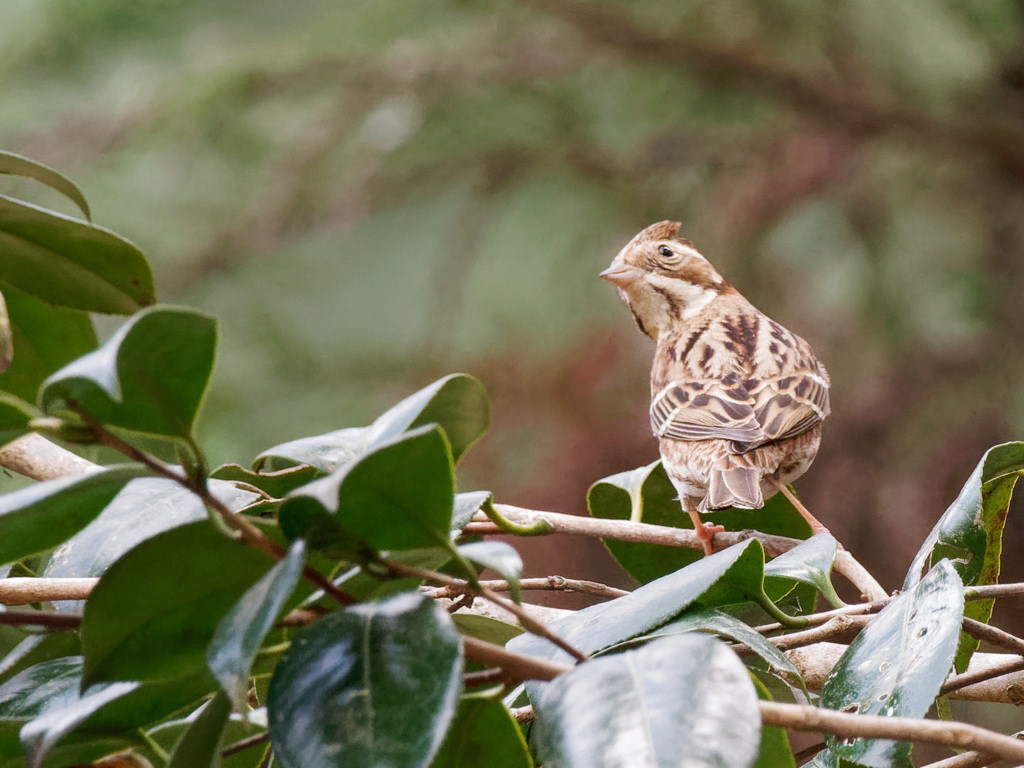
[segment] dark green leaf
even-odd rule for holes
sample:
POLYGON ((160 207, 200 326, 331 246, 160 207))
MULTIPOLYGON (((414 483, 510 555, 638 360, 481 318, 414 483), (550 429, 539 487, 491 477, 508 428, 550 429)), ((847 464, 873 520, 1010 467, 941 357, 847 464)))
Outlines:
POLYGON ((29 421, 37 415, 34 408, 19 398, 15 396, 0 392, 0 447, 31 431, 29 427, 29 421))
POLYGON ((536 721, 533 732, 538 755, 546 768, 596 768, 630 766, 673 768, 688 766, 718 766, 722 768, 747 768, 756 762, 760 739, 760 719, 757 694, 745 667, 735 655, 718 640, 693 634, 658 639, 640 649, 586 662, 550 682, 535 702, 536 721))
POLYGON ((524 630, 520 627, 488 617, 469 613, 460 613, 452 615, 454 622, 461 634, 473 637, 503 646, 514 637, 521 635, 524 630))
POLYGON ((29 635, 0 661, 0 682, 5 681, 25 669, 41 662, 56 658, 70 656, 81 656, 81 645, 77 632, 69 630, 38 635, 29 635))
POLYGON ((205 652, 219 621, 237 601, 272 565, 267 555, 228 538, 217 532, 206 520, 171 529, 142 542, 110 566, 86 602, 81 632, 85 657, 84 684, 117 680, 161 680, 189 673, 205 666, 205 652), (138 600, 140 592, 146 594, 146 600, 138 600))
POLYGON ((518 603, 520 599, 519 579, 523 569, 523 563, 518 551, 509 544, 501 541, 482 541, 462 545, 458 547, 458 552, 465 558, 478 565, 493 570, 503 579, 509 583, 511 598, 518 603))
POLYGON ((279 515, 282 531, 290 538, 303 537, 315 548, 331 547, 350 548, 368 547, 378 550, 400 550, 449 545, 454 488, 452 459, 443 433, 437 426, 427 426, 403 434, 390 442, 381 444, 341 470, 304 486, 284 500, 279 515))
POLYGON ((844 603, 836 593, 830 579, 831 569, 837 552, 837 543, 829 533, 819 533, 765 564, 764 574, 766 582, 776 579, 791 580, 810 585, 823 595, 833 607, 842 607, 844 603))
MULTIPOLYGON (((55 551, 48 562, 43 575, 52 578, 101 576, 113 562, 141 542, 163 532, 187 523, 208 519, 208 513, 199 498, 173 481, 162 478, 143 478, 129 482, 111 503, 87 526, 55 551)), ((208 485, 210 492, 233 511, 241 509, 259 498, 256 494, 238 489, 231 483, 213 480, 208 485)), ((68 610, 82 610, 80 601, 61 601, 56 607, 68 610)))
POLYGON ((261 473, 248 470, 236 464, 226 464, 217 468, 209 477, 235 483, 244 483, 260 490, 275 498, 282 498, 290 492, 322 476, 324 472, 314 467, 306 465, 300 465, 273 472, 261 473))
POLYGON ((356 605, 324 617, 300 633, 276 669, 269 690, 268 711, 272 744, 284 768, 337 768, 343 766, 399 766, 413 768, 427 765, 439 748, 455 712, 461 682, 462 664, 458 634, 445 610, 415 593, 404 593, 380 603, 356 605))
POLYGON ((77 205, 87 219, 91 218, 89 207, 86 199, 78 187, 69 179, 54 169, 24 156, 12 153, 0 151, 0 174, 15 175, 34 179, 54 189, 67 197, 77 205))
POLYGON ((460 372, 443 378, 403 400, 380 416, 369 429, 368 443, 372 445, 395 438, 406 431, 433 423, 438 424, 444 431, 448 439, 455 463, 486 432, 490 424, 489 400, 482 384, 473 377, 460 372))
MULTIPOLYGON (((757 540, 749 540, 695 562, 691 565, 644 585, 627 595, 608 602, 590 606, 549 624, 550 630, 584 653, 592 654, 635 637, 648 633, 674 619, 690 606, 702 600, 720 584, 726 588, 719 593, 736 592, 736 582, 744 585, 759 580, 763 565, 763 549, 757 540)), ((548 641, 534 635, 525 634, 512 640, 508 645, 509 650, 568 663, 572 662, 571 657, 548 641)))
POLYGON ((152 272, 144 254, 133 244, 109 230, 48 210, 0 195, 0 248, 4 252, 3 281, 51 304, 86 311, 113 314, 129 314, 156 301, 152 272))
POLYGON ((431 764, 431 768, 533 768, 533 763, 521 731, 509 712, 500 701, 482 698, 463 698, 459 703, 456 717, 439 751, 431 764))
MULTIPOLYGON (((592 516, 605 519, 619 519, 680 528, 692 529, 692 522, 677 499, 678 493, 667 476, 659 460, 647 466, 608 477, 595 483, 588 492, 588 508, 592 516)), ((619 564, 639 582, 646 583, 679 569, 701 558, 700 551, 660 545, 604 540, 605 545, 619 564)), ((807 538, 810 534, 810 527, 782 494, 775 494, 761 510, 730 510, 714 513, 704 518, 729 530, 755 529, 768 533, 797 538, 807 538)))
POLYGON ((653 638, 696 631, 716 634, 746 645, 774 670, 785 675, 789 683, 803 686, 803 681, 798 669, 780 650, 754 629, 739 619, 716 609, 706 609, 686 613, 651 633, 648 637, 653 638))
MULTIPOLYGON (((379 600, 400 592, 415 589, 422 583, 421 579, 415 577, 382 579, 379 574, 361 567, 353 567, 336 580, 337 585, 359 601, 379 600)), ((406 550, 388 553, 389 560, 423 569, 436 570, 443 568, 453 556, 451 549, 437 547, 420 549, 406 550)), ((335 604, 328 604, 332 610, 335 604)))
POLYGON ((87 475, 47 481, 0 496, 0 563, 7 563, 55 547, 82 529, 104 509, 130 480, 148 474, 149 470, 138 464, 123 464, 104 469, 87 475))
MULTIPOLYGON (((967 587, 998 583, 1003 530, 1014 486, 1024 467, 1024 442, 1015 442, 993 447, 987 451, 957 497, 937 522, 915 557, 904 583, 905 589, 917 584, 932 565, 943 558, 948 558, 967 587)), ((985 622, 989 621, 995 600, 976 600, 969 603, 965 611, 966 617, 985 622)), ((956 670, 962 673, 967 667, 971 656, 978 646, 977 640, 965 634, 961 636, 961 644, 956 661, 956 670)))
MULTIPOLYGON (((162 722, 147 731, 148 741, 156 744, 169 753, 180 740, 185 732, 193 726, 196 716, 162 722)), ((261 762, 270 743, 242 750, 232 755, 221 758, 220 768, 265 768, 261 762)), ((223 746, 227 746, 265 731, 265 729, 246 721, 239 715, 230 715, 226 723, 222 738, 223 746)), ((135 750, 139 754, 147 758, 155 765, 161 765, 162 759, 146 746, 135 750)))
POLYGON ((328 472, 335 472, 380 445, 393 442, 405 432, 433 423, 438 424, 447 436, 455 462, 482 436, 489 426, 489 404, 482 386, 476 379, 465 374, 451 374, 410 396, 383 414, 369 427, 343 429, 314 437, 304 438, 276 446, 260 454, 254 465, 257 470, 278 470, 299 464, 307 464, 328 472))
POLYGON ((96 336, 91 320, 85 312, 51 305, 0 281, 9 319, 14 353, 12 363, 0 376, 0 389, 29 402, 36 402, 39 387, 50 374, 79 357, 88 353, 96 348, 96 336))
POLYGON ((217 338, 216 320, 189 308, 155 307, 138 313, 126 323, 99 349, 67 365, 44 381, 40 398, 41 406, 48 414, 69 417, 68 402, 74 402, 104 424, 153 435, 187 440, 192 437, 194 426, 213 368, 217 338))
POLYGON ((221 690, 209 701, 177 743, 166 768, 219 768, 221 764, 220 754, 222 738, 232 706, 229 697, 221 690))
MULTIPOLYGON (((896 597, 857 637, 833 669, 822 690, 821 705, 831 709, 864 714, 922 718, 927 712, 953 665, 963 613, 963 585, 949 561, 941 561, 915 586, 896 597)), ((877 768, 910 765, 910 743, 868 739, 841 740, 826 736, 830 749, 840 757, 877 768)))
POLYGON ((254 584, 219 622, 207 652, 207 664, 239 712, 245 711, 249 676, 253 661, 266 635, 283 609, 287 600, 294 590, 301 576, 304 562, 305 548, 303 540, 297 540, 289 547, 287 555, 254 584))

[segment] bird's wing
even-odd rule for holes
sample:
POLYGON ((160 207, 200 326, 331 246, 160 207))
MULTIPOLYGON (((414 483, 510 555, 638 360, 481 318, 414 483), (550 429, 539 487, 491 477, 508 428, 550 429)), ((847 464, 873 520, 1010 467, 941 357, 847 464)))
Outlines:
MULTIPOLYGON (((808 431, 822 422, 829 412, 828 380, 814 371, 806 370, 762 380, 753 390, 753 408, 756 419, 764 434, 763 442, 786 439, 808 431)), ((747 441, 738 441, 742 450, 749 450, 761 443, 746 445, 747 441)))
POLYGON ((732 376, 724 380, 690 380, 670 383, 654 396, 650 410, 653 431, 657 436, 689 441, 713 439, 717 438, 745 443, 764 443, 767 439, 753 407, 756 402, 747 389, 732 376))

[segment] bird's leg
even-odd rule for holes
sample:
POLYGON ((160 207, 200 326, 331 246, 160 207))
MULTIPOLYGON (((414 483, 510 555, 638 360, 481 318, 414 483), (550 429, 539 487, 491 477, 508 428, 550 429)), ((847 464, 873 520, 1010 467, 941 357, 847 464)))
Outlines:
POLYGON ((776 478, 772 477, 771 480, 796 509, 807 522, 810 526, 812 530, 812 534, 825 533, 829 533, 828 529, 814 517, 789 489, 786 485, 776 478))
POLYGON ((714 553, 713 542, 713 538, 716 533, 725 531, 724 527, 720 525, 715 525, 709 522, 703 522, 700 517, 700 513, 689 505, 684 503, 686 510, 693 521, 695 532, 703 545, 704 551, 706 556, 714 553))

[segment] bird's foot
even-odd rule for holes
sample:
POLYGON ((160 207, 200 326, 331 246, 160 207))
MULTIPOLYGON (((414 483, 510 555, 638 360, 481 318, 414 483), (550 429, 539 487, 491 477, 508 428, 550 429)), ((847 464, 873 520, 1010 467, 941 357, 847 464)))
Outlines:
POLYGON ((713 542, 713 538, 716 533, 724 532, 725 528, 721 525, 716 525, 709 522, 703 522, 696 527, 695 531, 703 545, 705 556, 710 555, 714 553, 713 542))

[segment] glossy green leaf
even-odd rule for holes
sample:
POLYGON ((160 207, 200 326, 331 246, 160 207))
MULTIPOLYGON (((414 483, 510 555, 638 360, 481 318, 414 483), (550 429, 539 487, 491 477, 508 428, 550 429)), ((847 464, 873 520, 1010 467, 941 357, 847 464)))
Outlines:
POLYGON ((229 697, 221 690, 209 701, 177 743, 166 768, 220 768, 221 763, 220 752, 222 739, 232 707, 229 697))
MULTIPOLYGON (((964 609, 963 586, 950 561, 941 561, 915 586, 896 597, 858 636, 837 663, 822 689, 820 705, 831 709, 864 714, 924 718, 953 664, 964 609)), ((885 740, 863 739, 841 740, 826 736, 830 749, 838 756, 874 768, 910 765, 910 743, 885 740)))
MULTIPOLYGON (((1024 442, 1015 442, 996 446, 987 451, 958 495, 933 528, 915 557, 904 583, 905 589, 917 584, 932 565, 943 558, 948 558, 966 587, 998 583, 1003 531, 1014 486, 1024 467, 1024 442)), ((966 617, 985 622, 991 617, 995 600, 971 600, 965 611, 966 617)), ((957 672, 964 671, 978 645, 978 640, 963 634, 956 661, 957 672)))
POLYGON ((216 351, 217 327, 214 318, 191 309, 160 306, 139 312, 120 328, 102 347, 62 368, 44 382, 40 397, 41 406, 48 414, 76 418, 68 412, 68 402, 74 402, 104 424, 162 437, 188 439, 192 436, 195 422, 211 376, 216 351))
POLYGON ((485 504, 493 499, 493 494, 488 491, 474 491, 455 494, 452 517, 452 530, 456 535, 462 531, 476 513, 482 509, 485 504))
POLYGON ((109 230, 45 209, 0 195, 0 269, 6 282, 49 303, 79 310, 112 314, 129 314, 156 301, 152 271, 143 253, 132 243, 109 230))
POLYGON ((82 529, 100 514, 130 480, 149 473, 145 466, 134 464, 123 464, 107 468, 87 475, 47 481, 0 496, 0 563, 7 563, 55 547, 82 529))
POLYGON ((271 737, 275 752, 284 768, 338 768, 342 766, 427 766, 440 746, 455 712, 461 685, 462 662, 458 634, 445 610, 415 593, 404 593, 379 603, 358 604, 324 617, 298 634, 276 669, 269 688, 268 710, 271 737))
POLYGON ((647 637, 654 638, 691 632, 712 633, 745 644, 777 673, 782 673, 790 684, 803 686, 803 681, 798 669, 780 650, 754 629, 736 617, 715 609, 705 609, 688 612, 654 631, 647 637))
MULTIPOLYGON (((588 508, 592 516, 605 519, 618 519, 672 527, 692 529, 692 522, 677 499, 678 493, 669 479, 659 460, 649 465, 602 479, 593 485, 588 492, 588 508)), ((604 540, 605 546, 620 565, 639 582, 646 583, 686 566, 702 557, 699 551, 653 544, 604 540)), ((761 510, 726 510, 705 516, 706 520, 722 525, 728 530, 754 529, 769 533, 803 539, 810 535, 810 527, 782 494, 775 494, 761 510)))
MULTIPOLYGON (((162 722, 147 731, 148 741, 156 744, 167 753, 172 752, 185 733, 193 726, 202 711, 186 717, 162 722)), ((241 715, 231 714, 228 718, 223 731, 222 741, 224 747, 265 732, 264 728, 243 719, 241 715)), ((220 768, 267 768, 261 764, 265 753, 269 748, 269 744, 242 750, 226 757, 221 757, 220 768)), ((155 766, 162 764, 162 759, 146 746, 134 750, 139 754, 147 758, 155 766)))
POLYGON ((312 548, 336 547, 343 551, 367 547, 377 550, 400 550, 449 545, 454 489, 453 464, 444 433, 436 426, 427 426, 403 434, 391 441, 379 445, 356 461, 328 476, 308 484, 289 496, 282 505, 279 516, 282 531, 290 538, 304 537, 312 548))
MULTIPOLYGON (((208 513, 199 498, 171 480, 160 478, 143 478, 130 481, 106 508, 92 522, 55 550, 42 575, 53 578, 101 576, 113 562, 138 544, 162 532, 188 523, 207 519, 208 513)), ((259 498, 256 494, 236 488, 232 483, 210 480, 208 487, 212 494, 233 511, 238 511, 259 498)), ((82 610, 80 601, 62 601, 56 604, 59 609, 82 610)))
MULTIPOLYGON (((423 583, 422 579, 413 577, 397 578, 382 578, 378 572, 358 566, 348 570, 335 580, 336 585, 343 589, 359 601, 379 600, 401 592, 416 589, 423 583)), ((388 560, 429 570, 440 570, 452 559, 452 551, 447 548, 434 547, 429 548, 398 551, 388 553, 388 560)), ((333 610, 336 604, 331 601, 324 601, 323 606, 333 610)))
POLYGON ((96 685, 80 694, 82 658, 77 656, 49 660, 24 670, 0 687, 0 722, 26 723, 19 734, 30 765, 54 768, 89 762, 113 751, 139 743, 137 729, 161 719, 205 695, 215 684, 208 672, 160 683, 127 682, 96 685))
POLYGON ((440 749, 430 766, 434 768, 533 768, 533 763, 521 731, 509 712, 500 701, 483 698, 463 698, 459 703, 456 716, 440 749))
POLYGON ((0 285, 7 310, 13 347, 13 359, 7 369, 0 373, 0 389, 31 403, 36 402, 39 387, 45 379, 55 371, 96 348, 96 335, 88 314, 83 311, 54 306, 0 281, 0 285))
POLYGON ((300 439, 276 446, 260 454, 253 466, 259 471, 274 471, 300 464, 307 464, 328 472, 335 472, 380 445, 393 442, 403 433, 433 423, 441 427, 448 439, 455 462, 488 430, 490 420, 488 399, 480 382, 465 374, 452 374, 411 395, 383 414, 371 426, 360 428, 347 428, 317 436, 300 439))
POLYGON ((187 674, 205 666, 206 649, 220 620, 272 564, 267 555, 219 534, 207 520, 170 529, 140 543, 110 566, 86 602, 81 631, 85 657, 84 684, 117 680, 159 680, 187 674), (146 594, 146 600, 138 600, 140 592, 146 594))
POLYGON ((491 569, 501 578, 509 583, 511 597, 516 602, 520 602, 519 580, 523 570, 523 562, 517 550, 505 541, 487 541, 475 542, 459 546, 458 551, 464 558, 480 566, 491 569))
POLYGON ((686 766, 719 766, 723 768, 750 768, 759 756, 760 720, 757 694, 744 665, 732 651, 715 639, 693 634, 658 639, 640 649, 585 662, 549 683, 535 702, 536 720, 532 734, 538 755, 545 768, 620 768, 627 765, 655 768, 682 768, 686 766))
POLYGON ((81 644, 77 632, 69 630, 42 634, 29 635, 0 661, 0 683, 4 682, 25 669, 45 661, 56 658, 81 655, 81 644))
POLYGON ((831 581, 830 574, 837 550, 837 541, 828 533, 819 533, 788 551, 766 563, 764 571, 765 581, 769 582, 774 579, 791 580, 810 585, 820 592, 833 607, 841 607, 845 604, 837 595, 831 581))
POLYGON ((37 415, 34 408, 19 398, 0 391, 0 447, 31 431, 28 422, 37 415))
MULTIPOLYGON (((586 654, 592 654, 635 637, 646 634, 666 624, 719 587, 719 594, 737 593, 736 583, 744 585, 752 581, 752 574, 759 577, 763 567, 763 549, 757 540, 749 540, 695 562, 691 565, 644 585, 627 595, 608 602, 590 606, 549 624, 549 629, 586 654)), ((571 656, 544 639, 533 635, 525 634, 512 640, 508 645, 509 650, 572 664, 571 656)))
POLYGON ((237 464, 226 464, 217 468, 209 477, 235 483, 242 483, 255 487, 274 498, 282 498, 292 491, 324 475, 323 471, 309 465, 299 465, 274 472, 261 473, 246 469, 237 464))
POLYGON ((88 203, 85 197, 78 187, 69 179, 54 169, 24 156, 8 152, 0 151, 0 174, 21 176, 34 179, 52 188, 69 198, 82 212, 86 219, 92 219, 88 203))
POLYGON ((503 646, 513 638, 523 634, 524 630, 518 626, 510 624, 485 616, 469 613, 459 613, 452 616, 454 622, 461 634, 473 637, 503 646))
POLYGON ((301 577, 304 563, 305 545, 301 539, 295 541, 288 549, 287 555, 254 584, 219 622, 207 651, 207 664, 238 711, 245 711, 249 677, 252 664, 265 636, 269 632, 301 577))

